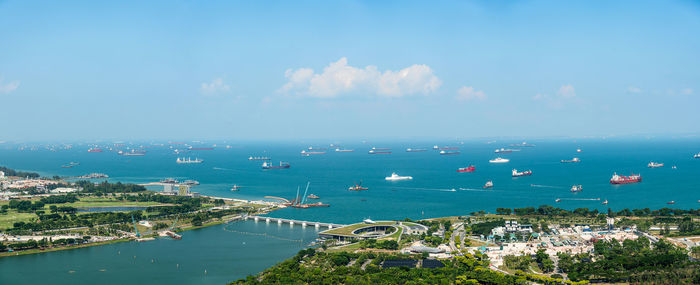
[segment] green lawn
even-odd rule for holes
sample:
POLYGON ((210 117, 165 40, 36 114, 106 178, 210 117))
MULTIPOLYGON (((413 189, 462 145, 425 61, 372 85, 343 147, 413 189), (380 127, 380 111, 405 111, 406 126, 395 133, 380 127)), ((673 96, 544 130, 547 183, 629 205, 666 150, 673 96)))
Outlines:
POLYGON ((38 217, 33 213, 18 213, 14 210, 8 210, 7 214, 0 214, 0 229, 5 229, 12 228, 15 222, 27 222, 38 217))

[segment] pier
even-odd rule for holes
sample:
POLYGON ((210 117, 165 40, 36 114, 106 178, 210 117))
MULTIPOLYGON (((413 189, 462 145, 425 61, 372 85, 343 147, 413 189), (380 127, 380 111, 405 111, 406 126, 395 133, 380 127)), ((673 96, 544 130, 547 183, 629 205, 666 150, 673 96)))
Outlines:
POLYGON ((342 224, 328 223, 320 222, 304 221, 288 219, 259 216, 247 216, 243 218, 246 220, 252 219, 256 222, 274 223, 281 224, 288 224, 291 226, 296 225, 300 225, 304 227, 308 226, 312 226, 318 228, 325 227, 329 229, 339 228, 346 226, 342 224))

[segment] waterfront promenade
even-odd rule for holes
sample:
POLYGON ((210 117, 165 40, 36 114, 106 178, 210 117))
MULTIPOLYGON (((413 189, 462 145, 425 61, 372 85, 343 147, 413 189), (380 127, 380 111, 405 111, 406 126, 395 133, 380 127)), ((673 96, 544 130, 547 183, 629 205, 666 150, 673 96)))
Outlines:
POLYGON ((244 220, 252 219, 256 222, 260 222, 263 221, 267 223, 289 224, 290 225, 300 225, 304 227, 309 226, 313 226, 317 228, 326 227, 329 229, 337 228, 346 226, 347 225, 332 223, 316 222, 308 221, 304 221, 289 219, 258 216, 252 215, 254 216, 244 216, 244 220))

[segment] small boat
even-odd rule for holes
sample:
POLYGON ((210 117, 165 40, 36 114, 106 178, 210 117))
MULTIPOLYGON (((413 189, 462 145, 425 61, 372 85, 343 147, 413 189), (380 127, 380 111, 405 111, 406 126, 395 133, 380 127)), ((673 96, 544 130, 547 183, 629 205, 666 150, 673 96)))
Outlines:
POLYGON ((473 165, 471 165, 467 167, 458 168, 457 171, 458 172, 462 173, 463 172, 474 172, 475 170, 475 166, 473 165))
POLYGON ((580 159, 576 157, 575 157, 570 160, 562 160, 559 162, 564 163, 576 163, 580 162, 580 159))
POLYGON ((365 219, 364 218, 363 223, 368 224, 376 224, 376 222, 370 219, 365 219))
POLYGON ((605 200, 600 204, 604 205, 607 205, 608 204, 608 200, 607 199, 605 200))
POLYGON ((441 155, 457 155, 461 153, 458 151, 448 151, 442 150, 438 153, 441 155))
POLYGON ((488 163, 506 163, 510 161, 509 159, 506 159, 499 157, 496 158, 488 161, 490 162, 488 163))
POLYGON ((368 188, 367 187, 363 187, 361 186, 362 182, 358 183, 360 184, 355 183, 355 185, 348 188, 349 191, 355 191, 368 190, 368 188))
POLYGON ((307 199, 320 199, 320 197, 314 194, 309 194, 307 197, 307 199))
POLYGON ((385 176, 385 180, 390 181, 410 180, 411 180, 414 178, 410 176, 399 176, 398 174, 394 173, 391 174, 393 175, 386 177, 385 176))
POLYGON ((676 169, 678 168, 674 165, 673 167, 672 165, 672 169, 676 169))
POLYGON ((700 153, 698 153, 694 155, 694 158, 698 159, 699 157, 700 159, 700 153))
POLYGON ((570 191, 573 192, 578 192, 582 191, 582 185, 573 185, 570 191))
POLYGON ((575 151, 578 153, 582 152, 583 151, 579 148, 575 151))
POLYGON ((265 169, 286 169, 290 168, 290 164, 288 162, 284 162, 280 161, 279 165, 273 165, 267 161, 262 164, 262 168, 265 169))
POLYGON ((238 190, 242 187, 237 185, 237 184, 234 184, 231 189, 231 191, 240 191, 238 190))
POLYGON ((561 202, 561 200, 562 199, 558 198, 554 201, 558 203, 559 202, 561 202))
POLYGON ((487 181, 483 187, 483 189, 493 188, 494 185, 492 181, 490 180, 488 181, 487 181))
POLYGON ((640 182, 642 181, 642 179, 641 175, 636 174, 632 174, 629 176, 621 176, 614 173, 614 174, 610 180, 611 185, 612 184, 624 184, 640 182))
POLYGON ((672 200, 672 201, 667 202, 667 204, 672 205, 670 204, 675 204, 675 201, 672 200))
POLYGON ((662 167, 665 165, 662 163, 657 163, 652 161, 648 163, 647 167, 651 168, 655 168, 662 167))
POLYGON ((438 145, 434 145, 433 148, 433 150, 438 150, 439 148, 439 146, 438 145))
POLYGON ((421 148, 408 148, 407 147, 406 152, 423 152, 427 151, 427 149, 421 148))
POLYGON ((518 172, 517 169, 513 169, 512 172, 512 177, 530 176, 532 175, 532 171, 530 170, 525 171, 521 172, 518 172))

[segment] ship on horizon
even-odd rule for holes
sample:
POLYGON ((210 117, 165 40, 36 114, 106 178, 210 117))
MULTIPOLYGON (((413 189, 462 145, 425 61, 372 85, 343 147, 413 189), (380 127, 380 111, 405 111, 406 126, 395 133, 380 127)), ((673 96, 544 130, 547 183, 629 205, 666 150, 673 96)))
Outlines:
POLYGON ((406 152, 424 152, 428 150, 424 148, 423 148, 408 148, 407 147, 406 152))
POLYGON ((290 168, 290 164, 288 162, 284 162, 280 161, 279 164, 280 165, 273 165, 269 162, 265 161, 262 165, 262 168, 265 169, 286 169, 290 168))
POLYGON ((512 177, 530 176, 532 175, 532 171, 530 170, 525 171, 521 172, 518 172, 517 169, 513 169, 512 172, 512 177))
POLYGON ((438 153, 441 155, 458 155, 461 153, 458 151, 450 151, 442 150, 438 153))
POLYGON ((457 169, 457 172, 463 173, 464 172, 474 172, 476 168, 475 167, 474 165, 470 165, 467 167, 462 167, 457 169))
POLYGON ((93 153, 103 152, 104 151, 100 148, 94 147, 95 148, 91 148, 86 151, 93 153))
POLYGON ((497 157, 497 158, 490 160, 489 159, 489 163, 506 163, 510 161, 509 159, 501 158, 502 157, 497 157))
POLYGON ((664 163, 659 163, 655 162, 651 161, 653 162, 649 162, 647 166, 649 168, 654 168, 663 167, 664 165, 664 163))
POLYGON ((262 156, 249 156, 248 160, 252 161, 255 160, 270 160, 270 157, 262 156))
POLYGON ((514 146, 527 147, 532 147, 536 146, 534 144, 530 144, 526 142, 524 142, 520 143, 510 144, 510 146, 514 146))
POLYGON ((576 157, 575 157, 570 160, 562 160, 559 162, 564 163, 576 163, 580 162, 580 159, 576 157))

